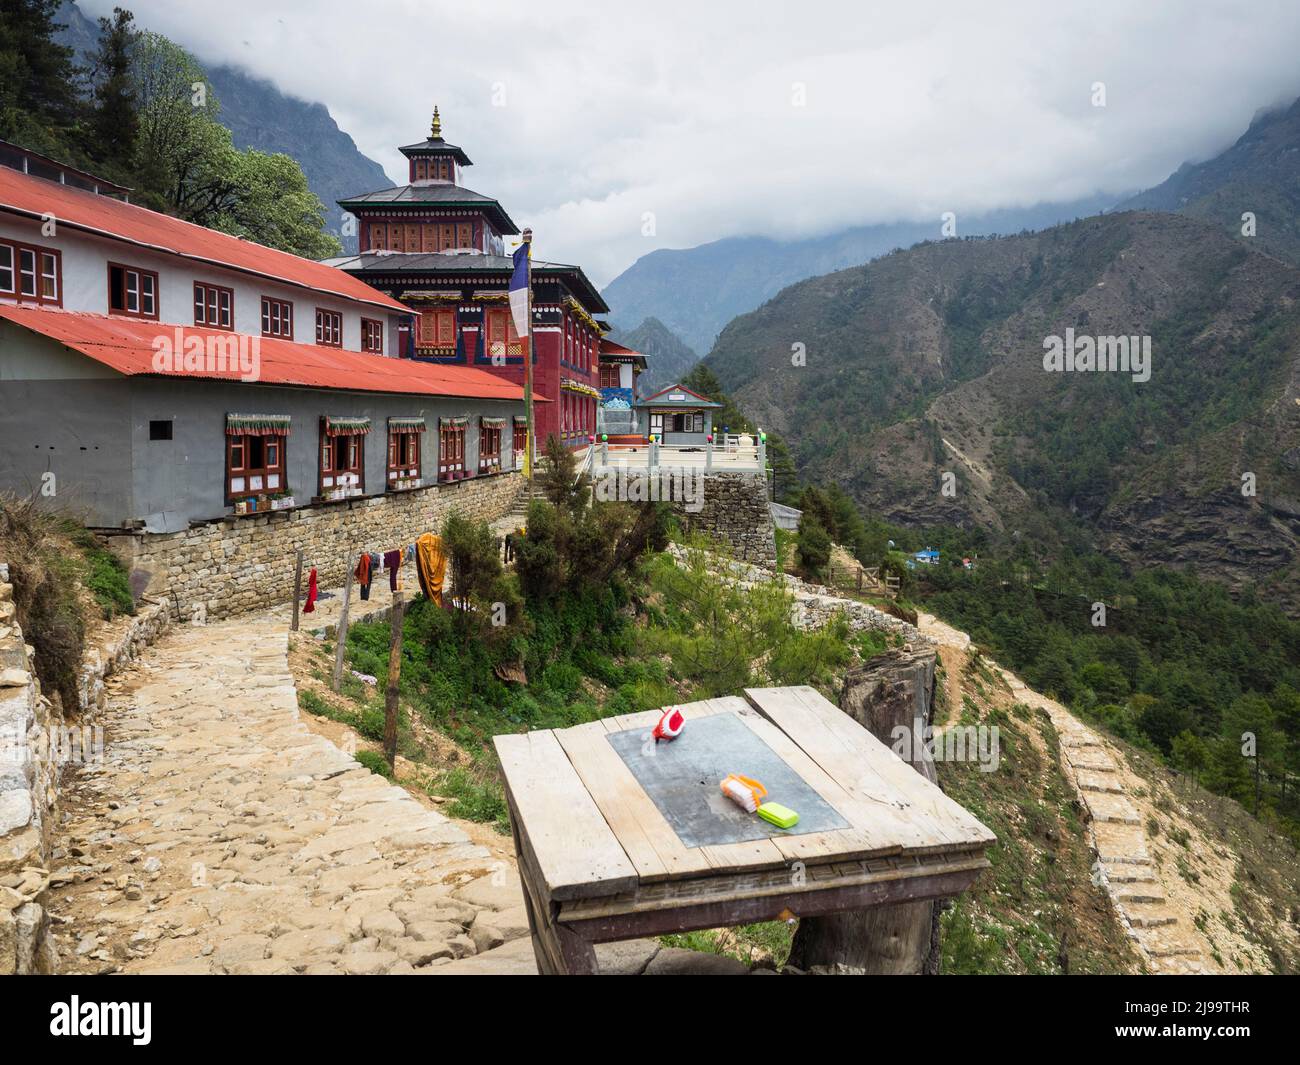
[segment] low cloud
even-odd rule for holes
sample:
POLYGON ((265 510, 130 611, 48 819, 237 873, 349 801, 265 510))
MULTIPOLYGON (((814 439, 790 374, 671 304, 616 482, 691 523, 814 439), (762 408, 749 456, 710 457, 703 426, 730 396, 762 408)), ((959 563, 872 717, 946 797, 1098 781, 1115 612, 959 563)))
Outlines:
MULTIPOLYGON (((361 149, 397 177, 405 172, 396 146, 424 136, 434 103, 442 108, 445 135, 475 159, 465 184, 500 199, 515 220, 536 230, 538 257, 581 264, 602 285, 644 253, 742 234, 800 238, 852 225, 930 219, 952 210, 960 217, 1002 207, 1068 201, 1098 193, 1119 195, 1160 182, 1184 160, 1205 158, 1233 142, 1258 110, 1300 96, 1300 6, 1290 2, 1235 3, 1013 2, 990 6, 959 1, 894 3, 686 3, 670 0, 634 7, 586 2, 433 4, 416 0, 373 0, 362 8, 332 0, 224 0, 219 10, 158 0, 135 0, 136 21, 184 43, 204 61, 236 63, 294 95, 323 102, 361 149), (1104 84, 1105 107, 1094 106, 1096 83, 1104 84)), ((108 14, 113 0, 81 0, 87 15, 108 14)))

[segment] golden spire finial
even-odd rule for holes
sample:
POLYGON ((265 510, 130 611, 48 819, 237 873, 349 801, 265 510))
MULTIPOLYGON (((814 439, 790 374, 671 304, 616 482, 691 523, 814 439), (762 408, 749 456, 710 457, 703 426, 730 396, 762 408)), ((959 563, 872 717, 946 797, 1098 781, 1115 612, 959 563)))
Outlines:
POLYGON ((441 128, 441 121, 438 108, 439 107, 435 106, 432 119, 431 132, 431 139, 441 139, 442 135, 441 128))

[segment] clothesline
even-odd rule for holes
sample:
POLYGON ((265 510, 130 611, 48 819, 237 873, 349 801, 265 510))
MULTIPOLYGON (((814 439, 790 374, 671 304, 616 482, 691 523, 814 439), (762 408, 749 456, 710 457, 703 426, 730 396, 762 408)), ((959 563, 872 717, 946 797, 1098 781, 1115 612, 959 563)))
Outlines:
MULTIPOLYGON (((442 589, 446 566, 446 559, 441 537, 431 533, 424 533, 414 542, 398 548, 381 551, 363 550, 349 557, 356 559, 355 565, 349 560, 350 579, 357 579, 362 601, 368 601, 375 574, 387 572, 389 576, 390 593, 401 591, 400 571, 403 563, 415 563, 420 587, 425 596, 439 606, 443 606, 442 589)), ((312 566, 309 576, 307 597, 303 613, 315 612, 315 600, 319 597, 317 568, 312 566)))

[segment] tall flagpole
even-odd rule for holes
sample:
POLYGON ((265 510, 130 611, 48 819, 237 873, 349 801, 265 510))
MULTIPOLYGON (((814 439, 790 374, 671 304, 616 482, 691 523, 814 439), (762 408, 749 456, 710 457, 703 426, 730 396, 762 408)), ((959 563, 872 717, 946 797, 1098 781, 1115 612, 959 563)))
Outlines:
POLYGON ((533 335, 532 312, 531 263, 531 248, 532 232, 530 228, 524 228, 522 235, 522 240, 526 247, 527 293, 527 329, 524 348, 525 368, 526 442, 526 464, 528 484, 528 498, 531 503, 533 496, 533 483, 536 452, 534 441, 533 378, 533 335))

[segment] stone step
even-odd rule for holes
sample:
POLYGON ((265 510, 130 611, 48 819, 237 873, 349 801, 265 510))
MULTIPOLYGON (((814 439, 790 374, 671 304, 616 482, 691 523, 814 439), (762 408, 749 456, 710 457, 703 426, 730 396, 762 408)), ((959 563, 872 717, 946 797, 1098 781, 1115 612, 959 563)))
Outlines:
MULTIPOLYGON (((1135 884, 1158 883, 1158 879, 1147 870, 1147 864, 1131 865, 1117 865, 1110 869, 1111 862, 1102 862, 1106 869, 1107 880, 1113 884, 1135 884)), ((1149 859, 1145 861, 1149 864, 1149 859)))
POLYGON ((1189 937, 1185 929, 1175 925, 1160 927, 1134 927, 1131 935, 1152 958, 1199 958, 1204 956, 1204 950, 1193 937, 1189 937))
POLYGON ((1076 773, 1080 789, 1085 792, 1098 792, 1114 794, 1124 794, 1123 790, 1114 771, 1108 773, 1091 770, 1083 770, 1076 773))
POLYGON ((1085 750, 1075 756, 1067 747, 1065 754, 1067 760, 1073 769, 1101 773, 1114 773, 1118 770, 1113 761, 1103 754, 1089 750, 1085 750))
POLYGON ((1146 889, 1129 887, 1117 890, 1114 895, 1116 901, 1125 906, 1132 904, 1162 904, 1167 901, 1160 889, 1146 889))
POLYGON ((1177 915, 1166 909, 1154 908, 1159 904, 1148 904, 1136 903, 1131 906, 1125 906, 1125 914, 1131 925, 1137 928, 1155 928, 1171 926, 1178 923, 1177 915))
POLYGON ((1103 823, 1136 826, 1141 824, 1140 814, 1130 801, 1121 794, 1094 792, 1085 793, 1084 799, 1095 821, 1103 823))
POLYGON ((1139 827, 1130 825, 1094 822, 1094 831, 1099 858, 1104 862, 1128 865, 1152 865, 1145 834, 1139 827))

